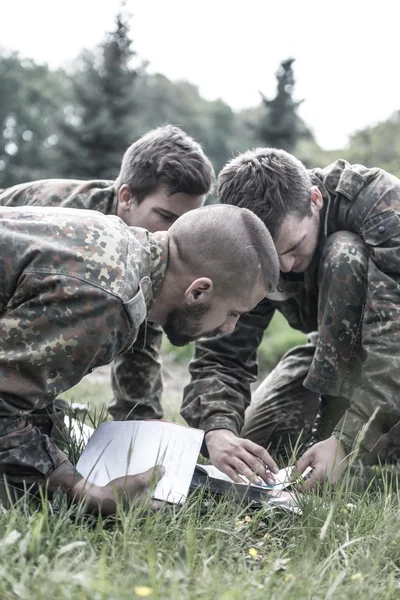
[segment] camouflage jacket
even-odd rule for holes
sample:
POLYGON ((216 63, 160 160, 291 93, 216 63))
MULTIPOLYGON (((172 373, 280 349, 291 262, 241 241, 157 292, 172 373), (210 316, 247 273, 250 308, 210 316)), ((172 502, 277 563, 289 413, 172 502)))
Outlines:
MULTIPOLYGON (((355 165, 339 160, 326 168, 310 170, 311 179, 320 189, 324 198, 324 209, 321 218, 320 249, 328 235, 343 229, 359 234, 369 249, 368 283, 362 328, 362 345, 366 355, 359 384, 352 397, 349 410, 334 431, 342 431, 350 446, 357 434, 375 413, 362 442, 365 452, 372 449, 382 433, 389 431, 400 420, 400 336, 398 323, 400 323, 400 181, 383 170, 355 165)), ((264 299, 252 312, 241 317, 233 334, 198 342, 190 369, 192 378, 184 392, 182 415, 191 426, 200 427, 207 431, 220 428, 229 429, 238 435, 242 427, 245 409, 250 401, 250 384, 257 378, 257 349, 276 309, 284 315, 291 326, 306 333, 317 329, 318 281, 318 250, 310 267, 305 274, 283 273, 277 291, 264 299)), ((320 393, 327 393, 323 375, 314 372, 305 382, 306 386, 320 393)), ((340 389, 333 389, 332 395, 340 395, 340 389)))
POLYGON ((8 206, 13 207, 31 205, 54 207, 76 208, 81 209, 96 210, 104 214, 116 214, 118 200, 114 182, 105 180, 80 181, 76 180, 50 179, 20 184, 0 191, 0 206, 8 206))
MULTIPOLYGON (((162 392, 161 363, 159 356, 162 337, 162 329, 156 323, 146 322, 142 326, 137 340, 129 353, 124 358, 120 358, 117 372, 119 379, 113 387, 114 395, 112 410, 114 418, 127 418, 127 413, 134 405, 159 405, 162 392)), ((114 182, 105 180, 80 181, 74 180, 50 179, 21 184, 4 190, 0 190, 0 206, 23 206, 32 205, 53 207, 60 206, 64 208, 76 208, 100 211, 104 214, 116 215, 118 199, 114 182)))
POLYGON ((26 208, 4 208, 0 208, 0 374, 0 471, 11 478, 21 476, 28 482, 42 481, 59 468, 60 477, 57 486, 52 476, 52 485, 67 491, 79 475, 51 439, 30 423, 29 414, 51 404, 55 397, 76 384, 95 367, 107 364, 130 348, 137 337, 139 328, 161 286, 168 258, 168 233, 164 232, 151 236, 145 229, 128 227, 118 217, 83 210, 33 207, 26 208))

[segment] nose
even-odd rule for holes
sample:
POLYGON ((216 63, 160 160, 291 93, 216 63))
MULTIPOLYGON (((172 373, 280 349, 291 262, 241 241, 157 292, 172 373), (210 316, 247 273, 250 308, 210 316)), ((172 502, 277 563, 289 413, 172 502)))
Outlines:
POLYGON ((289 255, 281 256, 279 258, 280 268, 282 272, 290 272, 295 262, 295 258, 294 257, 289 255))

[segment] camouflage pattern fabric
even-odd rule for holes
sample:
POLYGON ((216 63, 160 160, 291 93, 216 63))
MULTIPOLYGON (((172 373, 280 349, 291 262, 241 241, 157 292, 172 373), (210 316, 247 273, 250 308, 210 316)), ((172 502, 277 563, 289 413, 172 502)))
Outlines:
POLYGON ((290 349, 282 358, 278 364, 257 388, 253 395, 252 401, 245 414, 245 420, 240 435, 266 448, 276 459, 287 459, 287 454, 299 444, 302 450, 309 446, 320 437, 315 427, 321 408, 320 395, 304 387, 304 381, 311 367, 319 335, 315 332, 308 336, 307 343, 290 349))
MULTIPOLYGON (((257 349, 276 309, 283 313, 291 326, 307 333, 318 331, 316 351, 304 381, 305 388, 324 398, 336 398, 336 406, 343 402, 340 417, 332 429, 336 435, 342 434, 346 447, 351 448, 358 434, 363 430, 361 452, 370 452, 383 434, 388 434, 400 420, 400 400, 397 392, 400 381, 400 217, 400 180, 378 168, 371 169, 339 160, 324 169, 316 169, 310 172, 313 182, 321 191, 324 199, 318 250, 307 272, 303 274, 282 273, 280 283, 275 293, 265 298, 253 311, 241 317, 234 333, 220 338, 201 341, 196 344, 195 356, 190 366, 192 378, 184 393, 182 415, 189 424, 208 430, 224 428, 239 434, 243 429, 245 408, 250 404, 250 385, 257 378, 257 349)), ((244 431, 255 430, 246 424, 244 431)))
POLYGON ((115 359, 112 364, 111 383, 114 396, 109 408, 111 414, 115 420, 136 419, 161 419, 163 415, 160 399, 162 391, 161 366, 160 352, 162 337, 162 329, 160 325, 147 321, 141 325, 137 339, 129 351, 115 359))
POLYGON ((50 492, 59 487, 65 492, 81 477, 45 430, 46 424, 43 414, 59 394, 73 386, 96 367, 110 363, 113 359, 131 348, 162 283, 168 258, 168 236, 166 232, 152 236, 140 228, 127 227, 119 218, 90 211, 54 208, 0 208, 0 340, 0 472, 10 484, 43 482, 52 474, 50 492))
POLYGON ((40 206, 74 208, 92 210, 96 210, 105 214, 116 214, 117 208, 117 195, 114 182, 107 180, 95 180, 87 181, 56 179, 42 180, 20 184, 4 190, 0 190, 0 206, 40 206))
MULTIPOLYGON (((162 330, 157 324, 147 323, 142 326, 138 338, 130 352, 118 357, 112 365, 112 381, 113 398, 110 404, 110 411, 114 419, 162 418, 163 414, 160 402, 163 388, 162 383, 160 350, 162 339, 162 330)), ((53 179, 21 184, 0 192, 0 206, 26 206, 31 205, 96 210, 105 214, 116 214, 118 198, 114 182, 102 180, 85 181, 53 179)))

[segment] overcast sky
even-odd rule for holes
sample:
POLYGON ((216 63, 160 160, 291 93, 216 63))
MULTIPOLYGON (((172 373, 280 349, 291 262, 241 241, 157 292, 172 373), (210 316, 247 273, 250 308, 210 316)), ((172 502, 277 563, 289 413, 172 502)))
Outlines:
MULTIPOLYGON (((312 128, 320 144, 326 148, 344 147, 351 132, 385 119, 395 110, 400 109, 400 68, 399 11, 396 0, 223 0, 127 0, 127 6, 132 16, 132 33, 136 50, 142 58, 150 61, 150 70, 161 72, 171 79, 184 78, 199 86, 201 94, 208 99, 221 98, 236 109, 259 104, 259 89, 269 96, 274 94, 276 80, 274 73, 280 61, 290 56, 295 57, 296 97, 305 100, 300 109, 300 114, 312 128)), ((113 25, 113 18, 121 3, 117 0, 0 0, 0 44, 55 67, 74 58, 83 47, 93 47, 113 25)))

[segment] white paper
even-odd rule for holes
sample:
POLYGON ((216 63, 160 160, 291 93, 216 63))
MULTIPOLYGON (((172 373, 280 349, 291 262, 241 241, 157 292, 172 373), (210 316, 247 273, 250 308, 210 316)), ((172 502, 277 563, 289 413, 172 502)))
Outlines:
MULTIPOLYGON (((260 486, 251 483, 254 487, 278 491, 283 490, 293 483, 291 480, 292 471, 296 468, 292 466, 281 469, 277 474, 272 474, 276 481, 275 485, 269 485, 263 482, 264 483, 260 486)), ((232 479, 213 465, 202 465, 198 464, 197 466, 204 471, 211 477, 222 480, 227 481, 231 483, 235 483, 232 479)), ((244 481, 238 485, 249 485, 249 480, 243 476, 239 475, 244 481)), ((312 470, 308 467, 302 475, 304 478, 312 470)))
POLYGON ((96 485, 103 486, 118 477, 140 473, 158 464, 165 466, 166 473, 156 486, 153 498, 175 503, 183 503, 186 498, 204 435, 200 430, 162 421, 119 421, 102 423, 95 431, 91 437, 77 464, 77 469, 87 480, 96 485))

